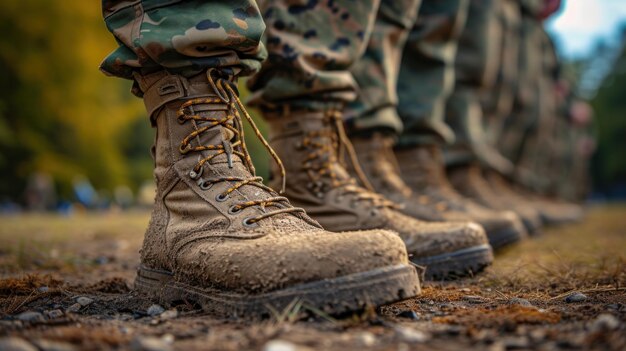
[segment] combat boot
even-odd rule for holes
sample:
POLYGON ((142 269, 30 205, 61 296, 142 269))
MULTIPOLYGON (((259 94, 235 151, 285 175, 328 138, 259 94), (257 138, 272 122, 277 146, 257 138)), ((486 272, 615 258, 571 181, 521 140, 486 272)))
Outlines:
MULTIPOLYGON (((286 195, 296 206, 301 206, 326 229, 333 231, 372 230, 394 230, 404 240, 412 262, 427 267, 425 276, 429 279, 453 278, 478 272, 492 262, 492 252, 482 228, 474 223, 427 223, 402 214, 398 210, 398 205, 359 184, 347 171, 343 156, 347 156, 354 168, 359 169, 352 147, 344 132, 340 113, 333 111, 287 111, 275 114, 266 113, 271 132, 271 143, 284 162, 287 173, 286 195)), ((368 183, 361 173, 360 179, 363 184, 368 183)), ((279 185, 275 178, 271 184, 279 185)), ((273 174, 278 173, 275 167, 273 174)))
POLYGON ((473 221, 481 225, 485 230, 492 247, 497 250, 519 241, 527 235, 525 228, 517 215, 510 211, 495 211, 484 207, 460 195, 450 184, 445 173, 444 164, 439 147, 433 145, 396 149, 395 154, 401 177, 414 192, 418 202, 424 205, 428 205, 437 210, 440 220, 453 221, 473 221))
POLYGON ((528 233, 534 235, 538 233, 541 227, 541 218, 538 212, 531 207, 525 206, 518 201, 513 200, 511 194, 501 189, 496 194, 495 189, 495 184, 488 183, 483 176, 481 168, 475 164, 470 164, 466 165, 461 165, 449 168, 447 174, 453 187, 462 195, 490 209, 504 209, 511 210, 517 214, 521 219, 528 233))
POLYGON ((484 172, 484 179, 493 190, 497 194, 503 197, 510 208, 521 216, 521 217, 530 235, 536 235, 540 233, 544 223, 541 214, 534 203, 526 198, 513 187, 505 178, 505 177, 494 171, 484 172), (533 231, 532 227, 536 227, 533 231))
POLYGON ((288 200, 263 184, 261 178, 256 176, 243 136, 243 115, 270 153, 274 155, 238 99, 234 78, 210 71, 188 79, 162 72, 136 77, 148 112, 157 131, 154 150, 157 188, 156 200, 141 252, 141 264, 135 284, 136 290, 167 304, 182 301, 195 302, 211 313, 221 316, 268 316, 276 312, 280 313, 295 301, 330 314, 359 310, 365 306, 389 303, 417 295, 421 289, 416 269, 410 265, 404 244, 395 233, 376 229, 365 232, 348 232, 340 234, 325 231, 300 208, 292 206, 288 200))

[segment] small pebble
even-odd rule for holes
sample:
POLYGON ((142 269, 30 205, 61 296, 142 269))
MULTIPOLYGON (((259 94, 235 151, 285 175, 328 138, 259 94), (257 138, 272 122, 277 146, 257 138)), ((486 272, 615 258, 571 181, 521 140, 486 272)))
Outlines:
POLYGON ((93 302, 93 299, 86 297, 78 297, 76 300, 77 303, 84 307, 85 306, 87 306, 93 302))
POLYGON ((509 303, 515 305, 519 305, 527 307, 532 307, 532 305, 527 299, 519 298, 511 298, 509 301, 509 303))
POLYGON ((357 335, 357 339, 359 343, 360 344, 364 346, 369 347, 373 346, 376 342, 376 337, 370 332, 363 332, 357 335))
POLYGON ((64 315, 62 311, 58 309, 54 309, 56 310, 47 311, 46 314, 47 315, 49 319, 56 319, 61 317, 64 315))
POLYGON ((34 346, 23 339, 16 337, 4 337, 0 339, 0 350, 7 351, 38 351, 38 349, 34 346))
POLYGON ((587 300, 587 296, 579 292, 574 292, 566 297, 564 300, 567 303, 574 303, 583 302, 587 300))
POLYGON ((422 343, 427 341, 431 338, 429 334, 419 330, 407 327, 401 326, 396 326, 396 332, 399 338, 403 341, 409 343, 422 343))
POLYGON ((32 311, 28 311, 20 314, 17 317, 18 320, 26 322, 43 322, 44 318, 42 314, 38 312, 32 311))
POLYGON ((149 316, 157 316, 165 312, 165 310, 162 306, 155 304, 153 305, 151 305, 146 311, 149 316))
POLYGON ((172 344, 175 340, 175 336, 171 334, 164 334, 161 338, 163 341, 169 344, 172 344))
POLYGON ((68 313, 75 313, 79 311, 82 307, 83 306, 79 303, 75 303, 67 308, 66 311, 68 313))
POLYGON ((621 304, 617 303, 613 303, 615 304, 609 304, 605 307, 607 307, 607 309, 612 310, 619 311, 621 307, 621 304))
POLYGON ((406 310, 397 314, 398 317, 405 318, 413 320, 420 320, 420 318, 415 311, 410 310, 406 310))
POLYGON ((93 261, 98 265, 104 265, 108 263, 110 261, 108 257, 104 256, 101 256, 97 258, 93 261))
POLYGON ((280 340, 271 340, 264 345, 262 350, 265 351, 297 351, 298 347, 294 344, 286 341, 280 340))
POLYGON ((462 288, 458 291, 467 293, 471 292, 471 289, 467 288, 462 288))
POLYGON ((151 337, 138 337, 132 340, 130 347, 134 351, 167 351, 171 350, 171 346, 164 340, 159 338, 151 337))
POLYGON ((594 332, 605 332, 614 330, 618 329, 620 325, 620 321, 616 317, 611 314, 603 313, 598 316, 592 323, 590 329, 594 332))
POLYGON ((43 287, 39 287, 38 290, 41 293, 45 293, 49 291, 49 287, 47 286, 41 286, 43 287))
POLYGON ((160 315, 160 319, 164 320, 168 320, 177 318, 178 316, 178 312, 176 309, 172 309, 166 311, 161 314, 160 315))

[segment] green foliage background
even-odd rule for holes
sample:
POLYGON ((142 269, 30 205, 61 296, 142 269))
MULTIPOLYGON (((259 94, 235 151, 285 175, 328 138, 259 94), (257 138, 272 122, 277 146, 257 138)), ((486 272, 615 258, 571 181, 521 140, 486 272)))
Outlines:
MULTIPOLYGON (((71 183, 76 175, 86 175, 97 189, 112 189, 121 184, 135 189, 143 182, 151 179, 152 163, 149 152, 153 137, 141 101, 129 93, 131 82, 107 77, 98 70, 99 63, 117 45, 101 19, 100 1, 1 0, 0 5, 0 115, 0 199, 6 197, 19 200, 28 176, 34 172, 44 172, 52 176, 62 197, 71 197, 71 183)), ((260 155, 254 158, 259 161, 259 174, 267 174, 266 156, 260 155)), ((254 153, 260 152, 258 142, 249 140, 254 153)))
POLYGON ((626 196, 626 48, 622 48, 616 64, 608 78, 603 84, 592 102, 595 113, 594 125, 597 135, 597 150, 593 160, 591 169, 595 190, 603 192, 611 192, 613 186, 620 186, 621 196, 626 196))

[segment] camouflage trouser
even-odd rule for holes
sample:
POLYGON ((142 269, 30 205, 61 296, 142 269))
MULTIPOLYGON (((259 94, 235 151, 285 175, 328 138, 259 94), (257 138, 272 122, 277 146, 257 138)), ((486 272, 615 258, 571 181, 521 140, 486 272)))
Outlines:
POLYGON ((562 135, 565 130, 563 122, 566 118, 560 109, 561 103, 557 95, 556 85, 559 78, 559 66, 556 52, 551 39, 545 31, 541 24, 537 23, 536 33, 537 47, 535 54, 539 57, 540 73, 536 79, 537 92, 530 108, 536 115, 527 122, 529 126, 525 139, 521 144, 520 157, 517 166, 522 171, 526 170, 531 172, 524 179, 525 184, 540 192, 545 192, 555 188, 561 180, 562 161, 560 157, 562 146, 558 143, 563 139, 562 135))
MULTIPOLYGON (((402 122, 398 116, 396 109, 398 98, 396 91, 398 75, 404 47, 408 36, 416 21, 420 0, 382 0, 372 33, 363 57, 354 64, 350 69, 358 85, 358 96, 356 100, 350 103, 345 111, 350 133, 358 133, 373 129, 380 130, 385 129, 399 134, 403 128, 402 122)), ((424 6, 428 6, 429 1, 427 0, 424 6)))
POLYGON ((350 132, 359 132, 365 129, 390 130, 402 135, 400 141, 409 142, 452 140, 452 133, 443 122, 443 101, 453 82, 452 62, 455 48, 454 41, 464 23, 468 0, 426 0, 420 5, 418 0, 353 1, 349 0, 309 2, 301 1, 267 0, 262 7, 268 28, 267 45, 269 56, 260 73, 248 82, 253 94, 250 103, 266 110, 285 105, 315 109, 340 108, 347 104, 345 110, 350 132), (398 82, 398 65, 401 70, 402 81, 398 82))
POLYGON ((457 47, 457 43, 467 18, 469 4, 469 0, 424 0, 419 12, 417 21, 411 31, 403 53, 399 79, 397 89, 399 97, 398 112, 404 126, 403 132, 400 136, 399 146, 408 146, 417 144, 450 143, 455 139, 454 133, 444 121, 445 111, 445 103, 454 87, 454 63, 457 47))
POLYGON ((513 165, 489 144, 485 132, 481 100, 482 94, 493 89, 497 78, 501 48, 498 18, 500 0, 471 0, 466 26, 460 38, 455 62, 456 84, 454 91, 448 100, 446 108, 446 121, 455 132, 456 140, 446 152, 446 163, 451 164, 480 161, 489 167, 504 173, 512 173, 513 165))
POLYGON ((488 143, 499 148, 498 142, 507 119, 511 117, 519 75, 519 61, 521 22, 521 14, 518 0, 502 0, 498 9, 498 26, 497 33, 499 37, 493 39, 500 41, 500 47, 497 80, 493 88, 488 91, 481 97, 483 110, 485 131, 488 143))
POLYGON ((321 109, 338 109, 356 97, 356 83, 349 69, 363 54, 371 34, 380 0, 325 0, 321 1, 299 0, 267 0, 262 2, 262 8, 267 27, 267 47, 269 55, 260 72, 249 80, 248 85, 252 93, 249 104, 270 110, 287 105, 298 108, 321 109))
POLYGON ((106 24, 120 46, 104 60, 100 68, 107 74, 129 79, 133 79, 133 73, 149 72, 161 69, 166 69, 171 72, 188 76, 196 74, 208 68, 217 68, 233 75, 248 75, 257 71, 267 54, 260 40, 265 27, 255 0, 208 1, 204 0, 102 0, 102 7, 106 24))

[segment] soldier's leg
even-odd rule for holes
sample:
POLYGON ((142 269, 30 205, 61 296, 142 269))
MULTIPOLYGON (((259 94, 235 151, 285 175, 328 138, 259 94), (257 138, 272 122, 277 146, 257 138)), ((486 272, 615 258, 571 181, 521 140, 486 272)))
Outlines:
POLYGON ((270 111, 288 106, 292 108, 302 108, 320 111, 331 109, 341 110, 347 103, 356 97, 356 84, 349 69, 362 55, 371 34, 380 0, 316 2, 276 0, 267 0, 262 3, 262 8, 267 25, 267 45, 269 56, 261 71, 247 82, 252 94, 249 104, 270 111))
MULTIPOLYGON (((272 311, 282 310, 297 299, 332 314, 362 309, 365 304, 384 304, 416 295, 419 291, 419 280, 414 268, 409 265, 405 246, 395 233, 379 230, 348 232, 339 235, 324 230, 301 209, 291 205, 289 200, 261 183, 255 173, 243 136, 244 119, 254 126, 238 97, 235 78, 257 70, 265 54, 260 39, 265 28, 255 1, 158 0, 128 1, 104 0, 103 6, 106 23, 121 45, 101 66, 109 74, 136 80, 136 95, 142 95, 151 119, 157 130, 154 151, 157 189, 155 205, 141 252, 141 263, 135 285, 137 290, 161 301, 194 301, 208 311, 226 317, 270 315, 272 311), (298 269, 285 271, 286 266, 298 269)), ((260 134, 256 135, 274 154, 260 134)))
MULTIPOLYGON (((429 266, 427 276, 436 278, 479 270, 491 261, 491 252, 481 227, 465 223, 425 223, 400 213, 396 205, 371 189, 366 178, 359 170, 358 162, 343 127, 342 114, 344 106, 356 97, 357 86, 350 69, 362 56, 368 43, 384 40, 391 44, 396 42, 395 34, 400 32, 403 26, 392 22, 389 16, 400 13, 401 3, 388 1, 378 14, 379 1, 338 0, 325 2, 301 2, 309 5, 295 7, 288 1, 268 1, 264 10, 267 16, 269 60, 249 84, 253 91, 252 102, 260 107, 270 126, 272 144, 285 163, 287 174, 286 194, 295 204, 300 205, 327 229, 337 231, 360 229, 390 229, 398 232, 405 241, 415 263, 429 266), (436 240, 442 240, 447 244, 434 251, 428 247, 436 240), (474 256, 458 261, 451 257, 471 251, 474 256), (354 166, 357 176, 353 178, 348 171, 347 166, 354 166), (344 150, 348 155, 350 164, 344 163, 344 150), (364 185, 359 187, 357 179, 364 185)), ((392 66, 382 74, 394 74, 392 66)))
POLYGON ((374 131, 381 131, 398 135, 402 132, 402 123, 397 114, 397 106, 398 102, 397 87, 400 64, 406 41, 410 31, 414 26, 421 0, 382 0, 372 34, 363 57, 351 66, 351 71, 358 85, 359 91, 357 99, 350 103, 345 110, 345 116, 350 134, 370 134, 374 131))
POLYGON ((484 92, 492 88, 496 81, 498 71, 500 46, 498 28, 498 8, 501 2, 494 0, 487 1, 471 1, 469 11, 467 24, 460 39, 455 62, 456 86, 446 105, 446 121, 454 131, 456 139, 447 151, 446 155, 449 164, 462 164, 474 161, 480 161, 504 173, 508 173, 513 166, 493 148, 488 145, 483 125, 483 112, 481 104, 481 97, 484 92))
POLYGON ((399 87, 400 101, 399 110, 406 128, 396 153, 400 161, 403 177, 419 196, 421 201, 433 204, 447 205, 439 211, 457 216, 462 215, 478 222, 485 227, 493 248, 499 248, 519 240, 524 233, 521 223, 515 214, 508 212, 493 211, 483 207, 453 191, 444 170, 441 147, 456 140, 453 132, 444 121, 445 105, 454 87, 455 77, 454 67, 458 41, 468 19, 470 2, 433 1, 430 8, 425 8, 412 34, 404 54, 399 87))
POLYGON ((446 0, 444 1, 425 1, 420 9, 418 19, 410 34, 404 50, 397 89, 399 98, 398 111, 404 126, 404 130, 400 138, 400 146, 404 147, 419 144, 440 144, 452 142, 454 138, 453 132, 444 121, 445 102, 452 91, 454 86, 454 60, 459 36, 466 23, 469 0, 446 0))
POLYGON ((103 14, 107 27, 115 37, 120 46, 104 60, 100 68, 107 74, 134 80, 134 73, 143 74, 162 70, 188 77, 211 68, 223 70, 232 75, 249 75, 259 69, 266 55, 265 49, 260 40, 265 29, 265 25, 255 1, 247 0, 210 2, 197 0, 174 1, 156 0, 133 1, 125 0, 102 0, 103 14))
POLYGON ((484 117, 484 124, 487 140, 490 145, 496 147, 505 121, 511 114, 513 109, 513 105, 519 74, 519 55, 520 45, 521 17, 520 9, 517 0, 505 0, 500 3, 498 10, 498 27, 497 32, 498 36, 492 39, 500 42, 499 62, 496 82, 492 89, 487 90, 481 97, 484 117))

